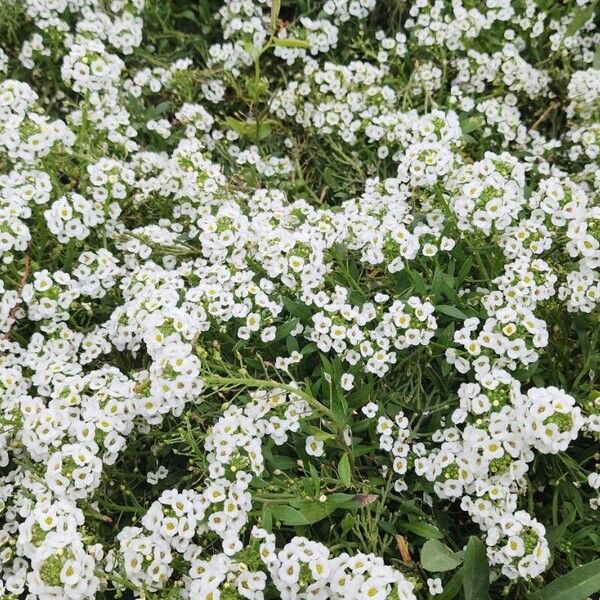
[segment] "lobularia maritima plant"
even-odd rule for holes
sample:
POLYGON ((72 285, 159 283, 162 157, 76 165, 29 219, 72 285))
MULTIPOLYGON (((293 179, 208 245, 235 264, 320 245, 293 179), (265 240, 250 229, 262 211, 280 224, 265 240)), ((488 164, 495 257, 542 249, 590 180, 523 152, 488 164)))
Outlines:
POLYGON ((587 599, 600 592, 600 388, 598 383, 600 319, 600 5, 592 0, 13 0, 0 3, 0 594, 5 599, 269 600, 587 599))

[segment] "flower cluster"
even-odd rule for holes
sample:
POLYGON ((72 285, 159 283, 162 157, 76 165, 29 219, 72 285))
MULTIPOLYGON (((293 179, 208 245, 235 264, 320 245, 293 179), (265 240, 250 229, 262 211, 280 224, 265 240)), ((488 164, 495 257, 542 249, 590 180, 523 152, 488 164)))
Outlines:
POLYGON ((345 553, 332 558, 328 549, 322 544, 300 537, 295 537, 278 552, 276 548, 274 535, 256 528, 253 533, 260 541, 260 555, 282 600, 296 598, 299 594, 311 596, 332 598, 332 600, 370 598, 381 600, 392 597, 401 600, 414 600, 413 585, 401 574, 390 567, 385 565, 381 559, 373 555, 359 554, 352 556, 345 553))

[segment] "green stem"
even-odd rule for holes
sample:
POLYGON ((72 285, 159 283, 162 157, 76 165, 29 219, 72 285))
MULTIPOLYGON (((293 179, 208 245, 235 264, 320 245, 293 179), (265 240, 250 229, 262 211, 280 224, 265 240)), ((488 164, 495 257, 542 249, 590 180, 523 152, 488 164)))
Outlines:
POLYGON ((139 591, 137 587, 132 583, 126 579, 117 575, 110 573, 105 572, 100 569, 96 569, 94 572, 97 577, 107 579, 115 583, 133 591, 139 591))
POLYGON ((307 393, 300 389, 284 383, 272 381, 251 378, 231 377, 223 377, 216 375, 209 375, 203 377, 204 382, 210 385, 224 385, 243 386, 260 389, 280 389, 297 396, 304 400, 316 411, 325 415, 334 423, 336 423, 336 419, 333 412, 307 393))

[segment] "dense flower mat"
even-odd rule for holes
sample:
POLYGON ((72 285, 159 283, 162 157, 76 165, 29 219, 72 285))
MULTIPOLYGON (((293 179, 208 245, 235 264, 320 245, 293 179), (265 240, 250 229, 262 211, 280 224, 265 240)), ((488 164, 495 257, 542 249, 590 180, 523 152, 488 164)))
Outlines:
POLYGON ((600 322, 600 41, 597 2, 590 0, 225 0, 11 0, 0 3, 0 591, 3 599, 398 600, 429 599, 583 600, 600 592, 600 392, 598 378, 600 322))

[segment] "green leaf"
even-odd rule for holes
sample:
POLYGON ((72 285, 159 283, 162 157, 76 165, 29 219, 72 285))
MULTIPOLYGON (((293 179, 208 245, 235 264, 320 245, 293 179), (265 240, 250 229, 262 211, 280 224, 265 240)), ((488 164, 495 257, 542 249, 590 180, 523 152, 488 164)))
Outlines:
POLYGON ((550 550, 554 549, 562 538, 571 523, 575 520, 576 515, 576 511, 573 505, 567 503, 563 504, 567 507, 567 514, 560 524, 556 526, 548 528, 547 534, 547 538, 550 550))
POLYGON ((451 600, 457 596, 460 591, 462 586, 464 567, 461 567, 453 576, 450 580, 444 587, 443 591, 440 595, 435 597, 435 600, 451 600))
POLYGON ((166 113, 171 107, 171 101, 164 101, 146 111, 145 116, 148 120, 155 119, 160 116, 166 113))
POLYGON ((595 51, 593 61, 593 67, 596 69, 600 69, 600 45, 597 45, 595 51))
POLYGON ((435 300, 441 299, 443 282, 443 273, 438 265, 436 266, 433 277, 432 282, 432 291, 434 295, 435 300))
POLYGON ((244 121, 230 117, 226 117, 225 121, 227 125, 232 129, 239 135, 246 138, 253 137, 256 132, 256 121, 244 121))
POLYGON ((193 11, 188 9, 188 10, 183 11, 179 16, 190 20, 196 22, 196 16, 193 11))
POLYGON ((311 320, 312 313, 311 309, 304 304, 296 302, 283 296, 282 301, 286 309, 291 315, 299 318, 305 321, 311 320))
POLYGON ((263 506, 261 526, 268 531, 272 531, 272 513, 270 509, 266 506, 263 506))
POLYGON ((296 507, 281 505, 277 505, 270 507, 274 518, 285 525, 296 526, 313 524, 325 518, 333 512, 334 508, 324 503, 309 501, 298 501, 294 502, 296 507))
POLYGON ((311 487, 311 492, 313 496, 317 496, 320 492, 320 479, 319 475, 315 466, 311 463, 309 466, 311 487))
POLYGON ((489 567, 485 545, 477 536, 470 536, 464 556, 463 577, 463 582, 464 600, 489 600, 489 567))
POLYGON ((565 32, 565 37, 569 37, 573 36, 592 18, 595 8, 596 2, 594 2, 587 7, 574 11, 573 17, 570 23, 565 32))
POLYGON ((294 318, 277 328, 276 333, 275 342, 284 338, 297 326, 299 322, 299 318, 294 318))
POLYGON ((349 487, 352 483, 351 470, 348 455, 344 454, 339 462, 338 469, 338 474, 341 482, 345 487, 349 487))
POLYGON ((447 305, 436 305, 435 308, 436 311, 449 316, 463 320, 467 319, 468 317, 467 315, 455 306, 447 305))
POLYGON ((473 259, 469 256, 464 262, 456 278, 456 284, 459 285, 463 282, 469 273, 473 265, 473 259))
POLYGON ((443 539, 444 537, 443 533, 435 526, 425 522, 417 521, 412 522, 403 522, 398 524, 399 527, 427 539, 443 539))
POLYGON ((265 122, 261 122, 258 128, 257 136, 260 142, 266 139, 270 136, 271 132, 271 128, 269 124, 265 122))
POLYGON ((460 124, 461 130, 465 135, 481 127, 483 121, 482 117, 476 116, 471 116, 473 117, 468 117, 464 119, 460 120, 460 124))
POLYGON ((333 434, 323 431, 318 427, 312 425, 304 424, 303 427, 303 431, 308 432, 316 438, 321 441, 328 441, 334 438, 333 434))
POLYGON ((334 187, 337 185, 336 176, 335 172, 329 167, 328 166, 324 169, 323 173, 323 177, 325 181, 329 187, 334 187))
POLYGON ((444 544, 437 540, 433 539, 426 541, 421 550, 421 556, 420 560, 423 568, 430 572, 442 572, 451 570, 459 566, 462 562, 462 558, 455 553, 444 544))
POLYGON ((418 293, 423 295, 427 295, 428 291, 428 287, 426 282, 422 275, 415 271, 409 271, 409 276, 413 284, 414 288, 418 293))
POLYGON ((596 560, 574 569, 568 573, 556 579, 540 590, 533 593, 528 600, 585 600, 600 591, 600 559, 596 560))
POLYGON ((291 353, 299 350, 299 346, 298 342, 296 338, 289 335, 286 339, 286 347, 289 353, 291 354, 291 353))
POLYGON ((287 48, 291 48, 310 49, 312 45, 307 41, 303 40, 278 38, 273 38, 273 42, 275 46, 287 48))
POLYGON ((571 502, 575 507, 580 517, 584 518, 586 511, 586 505, 585 505, 579 489, 569 481, 563 480, 559 485, 559 491, 562 498, 571 502))
POLYGON ((374 502, 377 498, 377 496, 373 494, 356 494, 334 493, 327 497, 326 503, 334 509, 344 509, 348 510, 365 507, 374 502))
POLYGON ((360 407, 364 405, 372 395, 374 386, 373 382, 369 381, 366 385, 363 385, 349 396, 347 400, 349 407, 355 409, 360 407))
POLYGON ((290 506, 273 506, 271 509, 272 516, 283 524, 286 525, 305 525, 309 523, 300 511, 290 506))
POLYGON ((281 0, 272 0, 271 11, 271 32, 275 32, 277 28, 277 23, 281 7, 281 0))
POLYGON ((356 523, 356 518, 351 512, 347 512, 341 522, 342 535, 346 535, 353 528, 356 523))
POLYGON ((204 22, 209 23, 214 20, 212 12, 209 6, 209 0, 201 0, 198 4, 198 10, 200 14, 201 20, 204 22))
POLYGON ((301 351, 302 356, 307 356, 317 351, 318 348, 314 342, 310 342, 310 343, 303 347, 301 351))
POLYGON ((290 457, 281 455, 276 455, 267 457, 268 461, 277 469, 283 470, 287 470, 292 469, 297 467, 297 462, 290 457))

